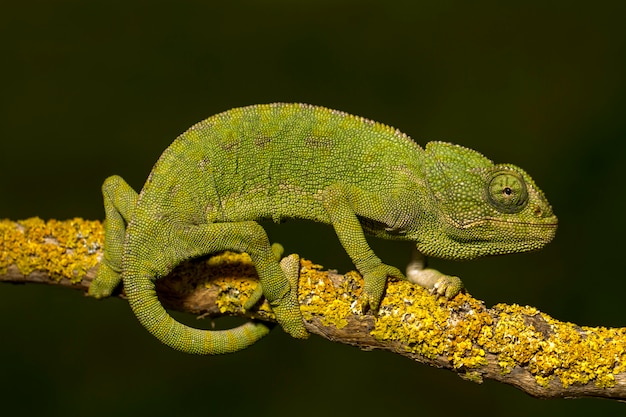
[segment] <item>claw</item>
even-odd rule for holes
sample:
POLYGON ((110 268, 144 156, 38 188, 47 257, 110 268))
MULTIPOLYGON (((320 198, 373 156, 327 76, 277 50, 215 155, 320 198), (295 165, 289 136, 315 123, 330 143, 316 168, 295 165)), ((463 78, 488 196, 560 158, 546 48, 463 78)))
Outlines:
POLYGON ((463 288, 463 284, 459 277, 454 276, 442 275, 437 281, 434 285, 432 289, 433 293, 446 298, 446 299, 450 299, 457 295, 463 288))

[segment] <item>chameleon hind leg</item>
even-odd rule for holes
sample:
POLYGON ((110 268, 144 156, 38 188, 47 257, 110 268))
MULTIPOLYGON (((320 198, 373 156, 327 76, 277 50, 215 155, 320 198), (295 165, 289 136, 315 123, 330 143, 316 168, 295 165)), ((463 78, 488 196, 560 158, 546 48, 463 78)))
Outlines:
MULTIPOLYGON (((275 242, 271 246, 271 250, 275 259, 280 262, 282 269, 290 283, 295 288, 297 288, 299 276, 299 258, 297 254, 293 254, 283 258, 284 248, 280 243, 275 242), (293 264, 297 261, 298 263, 298 267, 295 271, 293 264), (290 260, 286 260, 290 257, 295 257, 296 261, 290 260)), ((253 291, 253 292, 244 304, 244 309, 249 310, 253 308, 261 299, 263 296, 263 288, 261 284, 258 284, 253 291)))
MULTIPOLYGON (((264 229, 257 223, 253 221, 213 223, 178 228, 173 234, 175 241, 171 241, 165 246, 176 248, 175 252, 176 259, 170 259, 170 264, 176 264, 185 259, 226 250, 232 250, 249 253, 259 276, 259 288, 254 293, 252 298, 258 300, 262 294, 268 300, 278 322, 288 334, 297 338, 307 338, 308 336, 300 310, 297 287, 299 264, 298 258, 288 257, 283 262, 283 266, 278 262, 283 249, 278 245, 270 246, 269 241, 264 229)), ((246 303, 246 309, 256 303, 246 303)))
MULTIPOLYGON (((300 270, 300 258, 298 254, 291 254, 283 258, 284 248, 280 243, 272 243, 271 249, 275 259, 279 262, 282 270, 290 284, 290 288, 297 289, 299 284, 300 270)), ((255 288, 253 292, 244 304, 244 309, 249 310, 253 308, 260 301, 263 296, 263 286, 259 283, 255 288)))
POLYGON ((111 176, 104 181, 102 189, 105 211, 105 238, 104 255, 99 267, 96 277, 91 284, 88 291, 89 295, 98 298, 108 297, 121 282, 122 258, 126 227, 133 216, 138 197, 137 193, 119 176, 111 176))

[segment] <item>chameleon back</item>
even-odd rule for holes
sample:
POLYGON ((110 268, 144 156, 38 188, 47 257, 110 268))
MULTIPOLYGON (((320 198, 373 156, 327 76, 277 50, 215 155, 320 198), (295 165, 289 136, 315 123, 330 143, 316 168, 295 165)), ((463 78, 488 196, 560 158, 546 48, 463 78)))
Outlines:
POLYGON ((174 209, 179 220, 195 222, 236 221, 264 218, 271 218, 278 222, 284 218, 304 218, 328 223, 326 214, 319 203, 319 191, 335 182, 350 183, 373 193, 388 193, 406 184, 406 176, 416 176, 420 169, 423 150, 405 134, 385 125, 335 110, 303 104, 279 104, 240 107, 211 117, 193 126, 174 141, 157 162, 142 194, 154 194, 154 198, 141 196, 140 205, 147 197, 151 204, 162 205, 163 210, 174 209))

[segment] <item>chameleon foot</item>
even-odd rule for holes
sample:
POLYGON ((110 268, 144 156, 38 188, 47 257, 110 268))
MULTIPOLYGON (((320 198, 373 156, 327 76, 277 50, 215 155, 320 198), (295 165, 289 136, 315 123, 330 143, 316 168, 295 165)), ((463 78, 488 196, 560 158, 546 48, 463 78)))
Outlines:
POLYGON ((462 282, 459 277, 446 275, 432 268, 426 268, 422 269, 412 268, 409 266, 407 269, 407 277, 410 282, 417 284, 427 289, 432 293, 450 299, 457 295, 464 287, 462 282))
POLYGON ((96 278, 91 283, 88 290, 88 295, 98 299, 104 298, 110 296, 118 285, 121 284, 121 274, 107 265, 106 261, 102 261, 99 267, 96 278))
POLYGON ((411 256, 411 260, 406 269, 406 275, 409 281, 419 285, 427 289, 432 293, 438 296, 442 296, 448 299, 452 298, 458 294, 464 287, 462 281, 457 277, 444 274, 434 269, 426 267, 426 257, 413 246, 411 256))
MULTIPOLYGON (((252 293, 248 299, 244 304, 244 309, 248 310, 254 307, 260 300, 263 296, 263 286, 259 283, 255 288, 252 293)), ((284 251, 284 247, 279 243, 272 243, 271 248, 272 254, 276 261, 280 262, 284 273, 286 274, 288 279, 290 279, 290 277, 282 263, 281 258, 284 260, 297 255, 293 254, 286 258, 282 258, 284 251)), ((299 275, 299 257, 298 260, 298 270, 296 275, 296 279, 295 286, 297 289, 297 279, 299 275)))
POLYGON ((287 295, 281 300, 280 304, 272 307, 277 317, 277 319, 285 331, 293 337, 303 339, 308 338, 309 334, 305 328, 298 301, 298 293, 300 262, 300 257, 296 254, 292 254, 280 260, 280 266, 287 278, 291 289, 287 295))
POLYGON ((378 311, 384 292, 388 276, 398 279, 406 279, 404 275, 395 267, 381 263, 376 267, 363 274, 364 282, 364 288, 359 300, 359 304, 361 305, 362 312, 365 313, 370 310, 375 313, 378 311))
MULTIPOLYGON (((278 322, 287 333, 293 337, 303 339, 308 338, 309 334, 305 329, 298 301, 298 284, 299 278, 300 260, 297 254, 292 254, 280 260, 280 265, 283 272, 287 279, 289 288, 280 299, 270 302, 271 307, 275 315, 278 322)), ((245 310, 253 308, 260 300, 263 296, 263 288, 260 282, 244 305, 245 310)), ((275 243, 272 247, 272 252, 277 256, 281 255, 283 247, 275 243)))

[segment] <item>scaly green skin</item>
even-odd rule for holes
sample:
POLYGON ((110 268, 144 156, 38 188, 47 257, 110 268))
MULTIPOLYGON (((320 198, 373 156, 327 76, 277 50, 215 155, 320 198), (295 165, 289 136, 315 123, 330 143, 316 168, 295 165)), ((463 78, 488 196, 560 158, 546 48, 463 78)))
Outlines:
MULTIPOLYGON (((141 323, 161 341, 174 348, 190 353, 211 354, 237 351, 255 342, 269 331, 264 325, 249 323, 235 329, 218 332, 194 329, 174 321, 157 300, 154 281, 165 275, 185 259, 225 250, 249 252, 260 277, 260 286, 246 306, 251 309, 262 295, 269 301, 281 326, 294 337, 307 338, 297 300, 297 278, 283 272, 258 220, 300 218, 331 224, 345 249, 366 282, 361 299, 363 310, 377 311, 388 277, 405 278, 397 268, 383 264, 366 243, 365 232, 382 238, 414 241, 419 254, 457 259, 538 249, 552 239, 558 222, 541 191, 524 171, 511 165, 496 165, 475 151, 447 143, 430 142, 424 150, 399 130, 346 113, 304 104, 269 104, 234 109, 201 121, 175 140, 158 160, 139 196, 118 176, 108 178, 103 185, 106 219, 105 257, 89 293, 97 298, 109 295, 122 279, 132 308, 141 323)), ((450 298, 461 290, 460 280, 420 266, 414 269, 417 281, 450 298)))

